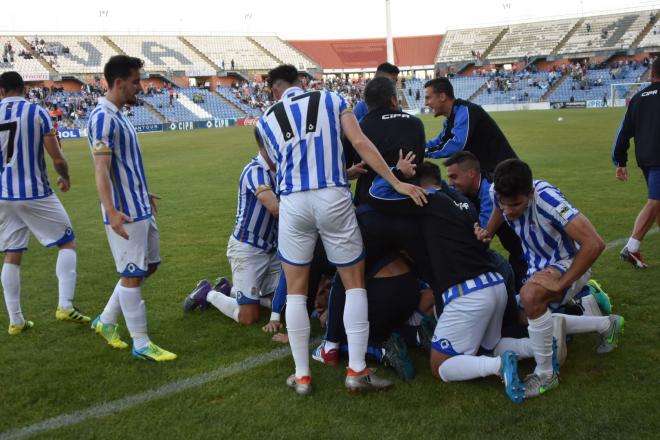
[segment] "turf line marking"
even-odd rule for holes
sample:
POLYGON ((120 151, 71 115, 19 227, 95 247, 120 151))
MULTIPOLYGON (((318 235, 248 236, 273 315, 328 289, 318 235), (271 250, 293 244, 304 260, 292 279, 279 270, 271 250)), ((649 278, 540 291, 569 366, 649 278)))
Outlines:
MULTIPOLYGON (((215 381, 227 378, 274 361, 290 356, 290 350, 288 345, 263 354, 250 357, 246 359, 212 371, 169 383, 156 388, 108 402, 90 407, 86 409, 50 418, 28 426, 0 433, 0 440, 10 440, 22 439, 53 430, 78 424, 89 419, 108 416, 144 403, 183 392, 190 389, 215 381)), ((309 346, 317 346, 321 339, 314 339, 309 346)))
MULTIPOLYGON (((32 425, 0 433, 0 440, 11 440, 22 439, 53 430, 74 425, 92 418, 104 417, 154 400, 172 395, 215 381, 226 378, 286 357, 290 354, 290 349, 285 346, 260 355, 254 356, 222 368, 166 384, 148 391, 128 396, 102 404, 93 406, 86 409, 54 417, 32 425)), ((606 250, 625 244, 629 238, 614 239, 606 245, 606 250)), ((648 231, 647 236, 660 232, 658 228, 648 231)), ((315 346, 320 340, 312 341, 311 345, 315 346)))

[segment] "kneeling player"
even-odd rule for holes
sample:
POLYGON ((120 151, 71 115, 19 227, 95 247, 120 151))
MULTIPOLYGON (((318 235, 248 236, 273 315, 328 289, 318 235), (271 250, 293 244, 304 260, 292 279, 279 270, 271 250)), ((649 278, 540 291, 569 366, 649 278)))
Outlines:
MULTIPOLYGON (((200 281, 197 286, 184 302, 184 311, 189 312, 199 307, 204 309, 209 302, 232 320, 242 324, 253 324, 259 320, 259 308, 262 295, 273 293, 278 282, 281 266, 277 253, 277 218, 279 214, 279 203, 273 189, 275 185, 275 178, 267 159, 258 154, 242 171, 239 182, 236 222, 227 247, 227 255, 232 271, 233 288, 227 280, 221 279, 213 289, 207 280, 200 281)), ((270 319, 279 322, 279 315, 270 319)))
MULTIPOLYGON (((525 379, 525 398, 535 397, 559 385, 558 370, 552 363, 553 321, 550 306, 554 304, 565 304, 581 291, 590 278, 590 268, 605 248, 605 244, 589 220, 570 204, 560 191, 546 182, 532 179, 532 172, 527 164, 517 159, 509 159, 497 166, 495 173, 493 191, 495 205, 486 228, 475 227, 475 233, 480 240, 488 242, 505 220, 519 237, 528 260, 528 278, 520 293, 520 298, 529 322, 528 330, 537 367, 534 372, 525 379)), ((601 353, 610 351, 616 346, 619 334, 623 328, 623 318, 615 314, 603 317, 562 315, 565 319, 567 333, 598 331, 602 339, 597 351, 601 353)))

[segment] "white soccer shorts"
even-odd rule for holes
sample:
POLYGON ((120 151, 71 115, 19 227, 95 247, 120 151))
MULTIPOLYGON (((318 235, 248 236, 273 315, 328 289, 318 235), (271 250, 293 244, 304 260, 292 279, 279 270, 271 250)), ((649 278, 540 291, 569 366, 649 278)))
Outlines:
POLYGON ((507 301, 507 294, 505 284, 501 283, 494 286, 487 287, 454 299, 445 306, 438 320, 432 340, 433 349, 450 356, 463 354, 468 355, 475 355, 481 346, 488 351, 494 349, 501 337, 502 320, 507 301))
POLYGON ((147 275, 149 266, 159 264, 160 262, 160 249, 158 229, 154 216, 146 219, 130 223, 125 223, 124 228, 129 237, 127 240, 116 234, 110 225, 105 225, 106 233, 112 254, 115 261, 117 272, 123 277, 144 277, 147 275))
POLYGON ((281 270, 281 263, 276 252, 268 252, 238 240, 231 235, 227 247, 227 256, 232 272, 232 281, 239 305, 248 304, 258 304, 261 296, 273 293, 278 283, 281 270))
POLYGON ((303 266, 311 263, 317 239, 320 234, 329 262, 337 266, 350 266, 364 258, 364 248, 349 189, 342 187, 330 187, 321 189, 293 193, 281 197, 278 236, 278 251, 281 259, 288 264, 303 266))
POLYGON ((54 193, 44 198, 28 200, 0 200, 0 252, 19 252, 27 250, 29 241, 29 233, 31 232, 41 244, 47 247, 58 246, 72 241, 75 237, 70 220, 62 204, 54 193))

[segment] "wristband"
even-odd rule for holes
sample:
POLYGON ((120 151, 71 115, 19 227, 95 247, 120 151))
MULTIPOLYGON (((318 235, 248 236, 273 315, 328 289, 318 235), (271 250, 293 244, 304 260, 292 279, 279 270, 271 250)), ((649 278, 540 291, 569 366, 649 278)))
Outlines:
POLYGON ((271 311, 270 321, 276 321, 280 322, 280 313, 272 312, 271 311))

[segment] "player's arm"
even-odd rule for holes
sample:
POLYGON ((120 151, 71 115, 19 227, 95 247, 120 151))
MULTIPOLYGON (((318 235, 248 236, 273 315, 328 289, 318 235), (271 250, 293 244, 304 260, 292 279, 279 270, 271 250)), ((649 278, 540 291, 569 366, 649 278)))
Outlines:
POLYGON ((465 106, 457 106, 454 118, 454 123, 451 132, 453 136, 451 138, 444 140, 444 139, 434 146, 427 148, 427 157, 436 158, 442 158, 449 157, 459 151, 463 150, 468 140, 470 129, 470 120, 469 109, 465 106))
POLYGON ((98 154, 94 154, 95 170, 95 178, 98 195, 107 216, 110 225, 117 234, 127 240, 129 238, 123 226, 124 222, 132 222, 131 218, 122 212, 116 209, 112 200, 110 178, 110 171, 112 155, 108 154, 98 154))
POLYGON ((416 204, 421 206, 427 202, 424 190, 416 186, 401 182, 394 175, 387 164, 371 141, 365 136, 352 112, 344 112, 341 116, 341 126, 344 133, 351 143, 357 152, 371 169, 386 180, 398 193, 411 197, 416 204))
POLYGON ((257 198, 262 205, 267 209, 270 214, 277 218, 279 217, 279 201, 277 197, 270 186, 265 186, 257 188, 256 194, 257 198))
POLYGON ((632 112, 633 105, 629 106, 618 130, 614 143, 612 154, 612 160, 616 168, 616 178, 621 181, 626 181, 628 177, 627 169, 628 151, 630 144, 630 139, 633 137, 634 131, 633 127, 632 112))
POLYGON ((58 174, 57 184, 62 192, 67 192, 70 188, 70 181, 68 164, 58 144, 54 133, 49 133, 44 135, 43 141, 45 150, 52 159, 55 170, 58 174))
MULTIPOLYGON (((491 213, 485 227, 483 227, 479 224, 475 224, 475 235, 479 241, 486 243, 490 242, 496 233, 504 222, 504 218, 501 211, 498 207, 492 207, 491 213)), ((481 218, 481 212, 480 215, 480 220, 483 221, 481 218)))
POLYGON ((578 279, 592 266, 600 255, 605 250, 606 245, 589 220, 583 214, 578 214, 565 226, 564 230, 569 237, 580 245, 580 249, 575 256, 571 265, 566 272, 557 279, 546 273, 538 273, 534 275, 530 281, 535 282, 542 285, 552 292, 560 292, 572 285, 578 279))

